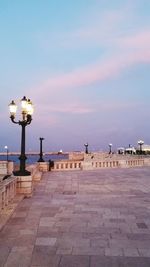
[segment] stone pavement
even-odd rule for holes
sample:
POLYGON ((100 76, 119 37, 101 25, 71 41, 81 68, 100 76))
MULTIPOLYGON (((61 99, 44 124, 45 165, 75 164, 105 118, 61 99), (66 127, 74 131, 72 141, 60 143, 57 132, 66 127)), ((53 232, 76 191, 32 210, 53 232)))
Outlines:
POLYGON ((52 172, 44 174, 43 178, 36 186, 32 197, 23 199, 18 206, 0 233, 0 267, 106 267, 150 267, 150 168, 136 168, 132 169, 105 169, 94 171, 80 171, 52 172))

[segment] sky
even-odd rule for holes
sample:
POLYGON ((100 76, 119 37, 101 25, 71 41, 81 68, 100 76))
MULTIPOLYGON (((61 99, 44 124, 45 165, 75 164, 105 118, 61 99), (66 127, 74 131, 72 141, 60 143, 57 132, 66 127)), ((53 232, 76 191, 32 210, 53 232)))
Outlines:
MULTIPOLYGON (((84 144, 88 142, 90 151, 107 151, 110 142, 114 151, 119 147, 131 145, 137 146, 138 140, 142 139, 145 144, 150 144, 150 24, 150 0, 75 0, 28 0, 24 1, 16 0, 0 0, 0 90, 1 94, 0 117, 1 126, 0 135, 0 152, 4 152, 4 145, 8 146, 10 151, 20 151, 21 127, 11 122, 9 116, 9 104, 13 99, 19 107, 23 95, 31 99, 34 105, 34 111, 32 123, 26 127, 26 151, 39 151, 39 137, 43 137, 43 151, 80 151, 84 150, 84 144)), ((15 120, 21 120, 21 112, 18 108, 15 120)))

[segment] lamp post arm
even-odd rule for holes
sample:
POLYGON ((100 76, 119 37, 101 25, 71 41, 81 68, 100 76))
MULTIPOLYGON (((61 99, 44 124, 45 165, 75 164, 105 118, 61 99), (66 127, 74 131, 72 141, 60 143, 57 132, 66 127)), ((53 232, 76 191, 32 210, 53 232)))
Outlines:
POLYGON ((29 124, 30 124, 32 120, 32 116, 28 114, 27 117, 26 123, 29 124))
POLYGON ((10 118, 12 122, 16 124, 20 124, 19 121, 17 121, 19 122, 15 121, 15 119, 14 115, 11 115, 10 118))

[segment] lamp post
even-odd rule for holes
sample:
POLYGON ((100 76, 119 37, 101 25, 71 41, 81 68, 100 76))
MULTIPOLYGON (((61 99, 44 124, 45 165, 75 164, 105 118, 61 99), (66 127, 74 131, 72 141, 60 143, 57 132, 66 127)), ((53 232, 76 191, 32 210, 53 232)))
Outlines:
POLYGON ((85 145, 84 143, 85 149, 85 153, 88 154, 88 143, 86 143, 85 145))
POLYGON ((7 166, 7 176, 8 174, 8 146, 3 147, 6 149, 6 154, 7 166))
POLYGON ((113 153, 112 152, 112 144, 110 142, 109 147, 109 154, 113 153))
POLYGON ((8 163, 8 155, 9 149, 8 151, 8 146, 3 147, 6 149, 6 159, 8 163))
POLYGON ((13 100, 9 105, 10 111, 10 118, 13 123, 20 125, 22 130, 21 137, 21 153, 19 158, 20 162, 20 167, 19 171, 17 171, 13 172, 15 176, 27 176, 31 174, 30 172, 26 170, 26 160, 27 158, 25 154, 25 127, 30 124, 32 120, 33 108, 32 102, 24 96, 21 101, 22 113, 21 111, 22 116, 22 120, 15 121, 16 112, 17 110, 17 106, 13 100))
POLYGON ((138 144, 140 147, 140 154, 142 154, 142 146, 144 143, 144 141, 143 140, 139 140, 138 143, 138 144))
POLYGON ((45 139, 42 137, 39 138, 40 142, 40 155, 39 153, 40 157, 38 161, 39 162, 44 162, 43 156, 42 145, 42 141, 45 139))

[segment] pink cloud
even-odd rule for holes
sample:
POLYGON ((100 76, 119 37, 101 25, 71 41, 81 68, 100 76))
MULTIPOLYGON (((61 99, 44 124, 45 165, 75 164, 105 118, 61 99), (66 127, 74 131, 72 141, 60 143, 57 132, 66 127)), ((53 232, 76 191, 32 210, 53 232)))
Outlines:
MULTIPOLYGON (((96 82, 100 82, 106 80, 112 79, 118 76, 126 69, 138 64, 150 63, 150 31, 149 29, 134 33, 132 35, 128 36, 119 37, 121 32, 120 29, 120 24, 125 23, 131 16, 131 12, 134 19, 133 11, 131 6, 127 6, 116 10, 105 13, 102 17, 98 16, 99 14, 99 9, 95 16, 94 21, 89 19, 89 17, 85 19, 86 25, 70 34, 66 40, 74 44, 75 39, 78 38, 80 42, 89 40, 94 41, 100 40, 103 44, 107 43, 111 48, 111 53, 110 57, 96 62, 73 70, 67 73, 59 74, 54 75, 56 76, 51 77, 36 87, 36 97, 33 88, 31 90, 30 95, 34 94, 34 98, 38 98, 40 100, 38 96, 42 97, 47 100, 53 96, 60 93, 60 91, 68 89, 68 90, 81 88, 92 84, 96 82)), ((61 104, 61 108, 57 106, 57 110, 61 109, 61 113, 70 108, 64 108, 61 104)), ((82 113, 86 112, 86 108, 82 108, 78 107, 78 110, 82 113)), ((75 112, 77 110, 72 107, 71 112, 75 112)), ((65 101, 65 96, 61 96, 65 101)))
MULTIPOLYGON (((59 91, 63 89, 73 88, 77 88, 83 86, 87 86, 95 82, 97 82, 105 80, 112 79, 118 75, 125 69, 131 67, 132 65, 146 63, 150 62, 150 51, 149 49, 145 49, 141 47, 139 51, 136 51, 132 53, 127 51, 122 51, 122 54, 117 55, 105 61, 87 66, 84 67, 65 74, 59 75, 55 77, 50 78, 39 87, 37 87, 36 92, 38 94, 43 93, 41 94, 45 94, 45 92, 49 92, 49 93, 57 90, 59 91)), ((47 95, 44 96, 47 97, 47 95)))
POLYGON ((148 30, 146 30, 139 32, 136 33, 131 35, 131 36, 118 39, 117 42, 120 46, 127 49, 128 48, 138 49, 142 49, 149 48, 150 46, 150 29, 148 30))
POLYGON ((68 113, 77 114, 84 114, 94 112, 95 110, 89 107, 82 104, 70 104, 66 105, 54 105, 49 107, 49 111, 56 112, 68 113))
MULTIPOLYGON (((95 109, 87 105, 80 103, 74 103, 70 104, 68 103, 67 105, 63 103, 59 104, 59 106, 57 102, 57 104, 52 104, 49 106, 45 105, 40 105, 40 107, 38 108, 38 116, 44 117, 44 116, 50 112, 53 113, 64 113, 79 114, 83 114, 95 112, 95 109), (39 108, 40 108, 40 112, 39 109, 39 108)), ((56 121, 57 121, 56 116, 56 114, 54 118, 52 116, 52 123, 56 121)))

